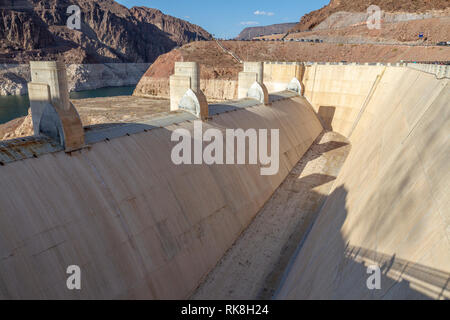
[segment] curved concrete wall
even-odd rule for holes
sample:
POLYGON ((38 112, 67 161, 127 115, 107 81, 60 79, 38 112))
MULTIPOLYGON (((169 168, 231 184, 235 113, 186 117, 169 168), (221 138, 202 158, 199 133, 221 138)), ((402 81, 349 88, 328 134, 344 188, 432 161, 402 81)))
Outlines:
POLYGON ((172 131, 182 127, 192 131, 193 123, 187 122, 94 144, 90 148, 68 154, 61 152, 42 155, 36 158, 8 163, 0 167, 0 295, 2 299, 38 298, 187 298, 199 282, 215 265, 310 146, 323 129, 308 102, 302 97, 275 101, 270 108, 261 105, 219 115, 204 123, 203 128, 280 128, 280 170, 276 176, 261 176, 259 165, 173 165, 170 157, 172 148, 176 143, 170 141, 172 131), (66 286, 66 268, 70 265, 80 265, 82 272, 82 291, 69 291, 66 286))
MULTIPOLYGON (((299 299, 363 299, 450 298, 450 213, 449 209, 450 171, 448 167, 450 146, 450 85, 448 79, 438 80, 434 75, 406 68, 387 67, 368 102, 352 135, 352 150, 336 182, 309 235, 299 249, 276 298, 299 299), (381 266, 381 290, 368 290, 366 283, 369 275, 366 268, 371 265, 381 266)), ((314 76, 316 80, 312 83, 307 81, 307 94, 316 108, 322 105, 337 106, 332 128, 344 133, 349 133, 362 102, 376 76, 382 70, 378 67, 334 66, 316 66, 309 69, 309 79, 314 76), (344 96, 339 96, 340 89, 344 96), (345 109, 348 103, 350 110, 345 109)))

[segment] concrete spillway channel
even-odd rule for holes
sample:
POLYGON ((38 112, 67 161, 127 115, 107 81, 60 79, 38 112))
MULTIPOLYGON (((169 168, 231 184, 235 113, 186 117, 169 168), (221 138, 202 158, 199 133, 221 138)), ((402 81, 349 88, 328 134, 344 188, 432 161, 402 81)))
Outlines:
MULTIPOLYGON (((84 129, 63 90, 53 90, 64 73, 56 67, 47 79, 39 71, 29 88, 35 103, 32 107, 41 112, 35 128, 39 136, 0 142, 0 298, 5 299, 178 299, 197 298, 356 299, 450 299, 450 293, 450 138, 450 70, 449 66, 362 65, 350 64, 244 63, 244 71, 239 74, 239 100, 209 106, 199 87, 199 71, 195 63, 179 63, 171 80, 171 114, 147 118, 135 123, 104 124, 84 129), (170 138, 179 128, 195 142, 195 129, 199 122, 205 130, 250 129, 279 130, 279 170, 270 175, 261 175, 262 164, 174 164, 171 157, 175 142, 170 138), (81 290, 69 290, 67 268, 74 265, 81 269, 81 290), (380 287, 368 287, 368 269, 379 272, 380 287)), ((266 141, 269 146, 277 134, 269 134, 266 141)))
POLYGON ((318 214, 350 150, 351 146, 346 138, 336 132, 322 132, 307 152, 295 166, 281 185, 263 207, 250 225, 243 233, 197 290, 191 299, 267 299, 272 298, 292 257, 300 243, 306 236, 311 225, 318 214))

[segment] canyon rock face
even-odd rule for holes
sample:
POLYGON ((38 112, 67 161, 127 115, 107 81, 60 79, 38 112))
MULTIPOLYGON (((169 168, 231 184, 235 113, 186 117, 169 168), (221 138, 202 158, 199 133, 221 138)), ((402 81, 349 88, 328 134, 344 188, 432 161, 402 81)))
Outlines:
MULTIPOLYGON (((110 87, 133 86, 137 84, 150 65, 149 63, 107 63, 103 64, 70 64, 66 65, 69 92, 76 91, 91 90, 106 87, 110 87)), ((22 95, 27 93, 27 83, 31 81, 30 69, 28 64, 13 65, 11 64, 0 64, 0 95, 22 95)))
POLYGON ((27 93, 27 82, 31 81, 31 77, 29 67, 28 65, 1 64, 0 65, 0 95, 22 95, 27 93))
POLYGON ((169 35, 169 38, 179 46, 195 40, 212 40, 212 35, 207 32, 199 26, 190 23, 184 20, 167 15, 156 9, 144 7, 134 7, 129 10, 135 18, 143 23, 153 24, 163 32, 169 35))
POLYGON ((132 62, 136 63, 153 62, 158 56, 171 50, 175 47, 196 40, 208 40, 213 37, 200 27, 179 19, 165 15, 157 10, 140 7, 129 9, 111 0, 3 0, 0 4, 0 62, 11 63, 26 63, 31 60, 41 60, 60 59, 68 63, 109 63, 132 62), (67 14, 67 8, 72 5, 77 5, 81 10, 81 30, 67 28, 67 22, 72 13, 67 14))
POLYGON ((17 139, 15 138, 30 136, 34 134, 33 129, 33 124, 32 120, 31 109, 29 109, 28 115, 24 117, 15 119, 8 123, 0 125, 0 140, 17 139))
POLYGON ((265 26, 252 27, 248 27, 242 30, 241 32, 236 39, 237 40, 250 40, 254 38, 255 37, 276 34, 285 33, 294 27, 298 23, 285 23, 281 24, 277 24, 265 26))
POLYGON ((335 13, 340 12, 365 13, 370 5, 378 5, 384 12, 393 13, 398 13, 402 14, 407 13, 425 13, 430 12, 439 15, 439 12, 432 12, 435 11, 445 11, 449 6, 449 0, 417 0, 413 1, 409 0, 373 0, 369 1, 365 0, 330 0, 329 4, 318 10, 313 11, 303 16, 300 21, 295 27, 291 29, 291 32, 308 31, 313 29, 335 13))
POLYGON ((133 86, 137 84, 142 76, 151 64, 148 63, 108 63, 104 64, 72 64, 67 66, 67 74, 69 91, 77 91, 90 90, 105 87, 110 87, 133 86))

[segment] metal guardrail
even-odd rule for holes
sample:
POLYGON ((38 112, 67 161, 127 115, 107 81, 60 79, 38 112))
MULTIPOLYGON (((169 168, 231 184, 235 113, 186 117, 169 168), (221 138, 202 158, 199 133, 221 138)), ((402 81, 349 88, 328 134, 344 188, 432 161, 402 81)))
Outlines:
POLYGON ((219 40, 215 39, 217 40, 215 40, 219 47, 226 53, 230 55, 238 62, 242 64, 243 62, 243 60, 238 57, 235 53, 227 49, 221 44, 219 40))
MULTIPOLYGON (((394 63, 374 62, 365 62, 367 63, 351 62, 344 61, 338 62, 326 62, 320 61, 314 62, 310 61, 306 61, 304 62, 300 62, 298 63, 302 63, 307 66, 316 65, 344 65, 365 66, 384 66, 399 67, 403 67, 407 65, 406 63, 394 63)), ((275 62, 264 62, 268 64, 275 62)))
POLYGON ((433 64, 413 63, 408 63, 406 67, 428 73, 433 74, 438 78, 436 79, 441 79, 445 78, 450 79, 450 65, 440 64, 433 64))
POLYGON ((378 66, 401 67, 406 67, 420 71, 435 75, 437 79, 443 79, 445 78, 450 79, 450 64, 447 62, 436 62, 414 63, 403 62, 397 63, 384 63, 378 62, 366 63, 344 62, 304 62, 305 66, 318 65, 353 65, 378 66))

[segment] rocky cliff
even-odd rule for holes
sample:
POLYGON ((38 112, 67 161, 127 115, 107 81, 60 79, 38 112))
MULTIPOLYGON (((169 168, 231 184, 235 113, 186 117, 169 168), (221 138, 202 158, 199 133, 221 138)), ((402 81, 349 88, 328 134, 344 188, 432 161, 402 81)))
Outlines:
POLYGON ((450 2, 447 0, 377 0, 330 0, 330 3, 326 6, 318 10, 310 12, 302 17, 300 21, 295 27, 291 29, 291 32, 306 31, 313 29, 324 21, 333 14, 339 12, 366 12, 368 7, 371 5, 378 5, 383 11, 393 13, 423 13, 435 10, 444 10, 450 6, 450 2))
MULTIPOLYGON (((90 90, 105 87, 132 86, 137 84, 150 65, 149 63, 107 63, 103 64, 70 64, 66 65, 69 91, 77 91, 90 90)), ((27 82, 31 81, 29 65, 27 64, 14 65, 10 64, 0 65, 0 95, 22 95, 27 93, 27 82)))
POLYGON ((179 46, 195 40, 211 40, 213 36, 200 27, 183 20, 164 14, 160 10, 144 7, 134 7, 130 9, 130 11, 136 19, 142 22, 154 25, 169 36, 169 38, 179 46))
POLYGON ((142 76, 151 64, 145 63, 107 63, 105 64, 72 64, 67 66, 67 72, 69 91, 77 91, 90 90, 105 87, 109 87, 132 86, 137 84, 142 76))
POLYGON ((237 40, 249 40, 259 36, 270 35, 274 34, 285 33, 294 27, 298 23, 285 23, 281 24, 277 24, 265 26, 253 27, 248 27, 242 30, 241 32, 236 39, 237 40))
POLYGON ((31 77, 29 67, 29 65, 21 64, 0 64, 0 95, 22 95, 27 93, 27 82, 31 82, 31 77))
POLYGON ((129 9, 111 0, 2 0, 0 4, 0 62, 26 63, 31 60, 54 59, 62 59, 67 63, 106 63, 129 62, 152 62, 160 55, 178 46, 194 40, 206 40, 212 38, 210 34, 201 28, 186 21, 165 15, 157 10, 140 7, 129 9), (66 11, 70 5, 78 5, 81 10, 81 30, 67 28, 67 21, 70 15, 66 11))

